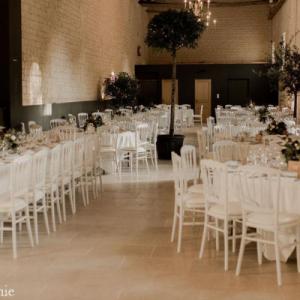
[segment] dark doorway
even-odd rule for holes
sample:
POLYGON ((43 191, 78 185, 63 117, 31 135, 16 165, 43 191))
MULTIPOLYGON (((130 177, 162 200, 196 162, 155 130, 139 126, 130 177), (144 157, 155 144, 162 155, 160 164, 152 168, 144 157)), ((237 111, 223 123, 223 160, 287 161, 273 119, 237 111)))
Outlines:
POLYGON ((244 105, 248 103, 249 103, 250 97, 249 79, 229 79, 228 82, 228 104, 235 105, 244 105))
POLYGON ((0 38, 1 42, 0 53, 0 88, 1 92, 0 97, 0 125, 4 125, 7 126, 9 122, 9 112, 8 110, 10 94, 9 91, 9 75, 10 77, 9 70, 9 0, 4 0, 0 2, 0 38))

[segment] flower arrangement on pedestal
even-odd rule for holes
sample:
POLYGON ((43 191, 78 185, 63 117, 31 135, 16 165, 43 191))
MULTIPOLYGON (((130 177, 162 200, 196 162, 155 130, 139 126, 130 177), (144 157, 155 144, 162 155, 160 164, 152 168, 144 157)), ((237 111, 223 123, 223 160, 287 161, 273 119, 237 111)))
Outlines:
POLYGON ((139 85, 137 80, 133 77, 131 77, 128 73, 124 72, 120 72, 120 73, 116 75, 112 74, 110 78, 105 79, 104 84, 104 92, 105 98, 118 100, 120 106, 135 106, 138 93, 139 89, 139 85))

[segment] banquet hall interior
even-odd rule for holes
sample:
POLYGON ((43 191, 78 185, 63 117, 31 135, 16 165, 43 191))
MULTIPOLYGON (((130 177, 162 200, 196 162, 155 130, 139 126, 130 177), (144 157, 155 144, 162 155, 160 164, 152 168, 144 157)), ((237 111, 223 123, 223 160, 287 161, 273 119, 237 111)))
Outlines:
POLYGON ((0 190, 0 297, 19 299, 112 300, 228 300, 287 300, 300 299, 300 105, 296 105, 300 95, 300 0, 0 0, 0 9, 0 190))

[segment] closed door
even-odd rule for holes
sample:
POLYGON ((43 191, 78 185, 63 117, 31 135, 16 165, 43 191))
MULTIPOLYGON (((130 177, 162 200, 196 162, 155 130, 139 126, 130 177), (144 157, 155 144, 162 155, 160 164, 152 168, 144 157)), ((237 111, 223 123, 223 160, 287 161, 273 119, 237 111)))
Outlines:
MULTIPOLYGON (((172 85, 172 80, 167 79, 163 79, 165 80, 162 80, 162 103, 165 104, 171 104, 172 85)), ((178 104, 178 80, 176 80, 176 84, 175 99, 175 103, 178 104)))
POLYGON ((195 114, 200 114, 201 106, 202 104, 203 106, 203 121, 205 122, 208 117, 211 116, 211 80, 209 79, 198 79, 196 80, 195 81, 195 114))

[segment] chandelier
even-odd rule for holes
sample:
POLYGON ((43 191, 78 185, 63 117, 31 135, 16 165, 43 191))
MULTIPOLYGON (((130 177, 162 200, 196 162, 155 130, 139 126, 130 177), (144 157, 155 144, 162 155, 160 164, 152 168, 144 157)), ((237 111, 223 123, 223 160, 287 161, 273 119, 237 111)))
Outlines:
MULTIPOLYGON (((212 13, 210 8, 211 0, 184 0, 184 8, 190 10, 192 10, 194 13, 199 19, 199 21, 203 21, 206 25, 207 26, 209 26, 211 22, 212 18, 212 13)), ((217 21, 216 19, 213 19, 213 24, 216 25, 217 21)))

